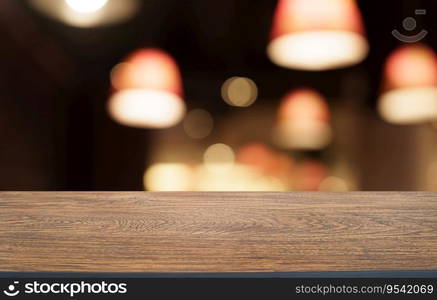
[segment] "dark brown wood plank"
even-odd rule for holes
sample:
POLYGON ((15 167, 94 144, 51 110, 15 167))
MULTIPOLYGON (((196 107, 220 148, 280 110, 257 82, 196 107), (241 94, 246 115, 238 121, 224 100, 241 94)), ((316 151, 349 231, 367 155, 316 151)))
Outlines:
POLYGON ((236 272, 311 271, 401 270, 437 270, 437 193, 366 192, 344 193, 154 193, 73 192, 8 192, 0 194, 0 271, 115 272, 236 272))

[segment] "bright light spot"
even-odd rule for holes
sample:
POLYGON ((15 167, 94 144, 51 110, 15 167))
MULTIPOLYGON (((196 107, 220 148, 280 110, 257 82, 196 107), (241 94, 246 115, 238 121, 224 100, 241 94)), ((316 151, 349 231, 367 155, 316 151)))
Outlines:
POLYGON ((201 139, 207 137, 212 131, 214 123, 213 119, 209 112, 205 110, 201 109, 194 109, 187 114, 184 120, 183 124, 186 134, 190 137, 194 139, 201 139))
POLYGON ((272 40, 268 48, 268 53, 272 61, 280 66, 288 68, 317 71, 338 68, 353 65, 362 61, 366 56, 368 52, 368 45, 366 39, 360 34, 344 31, 324 30, 322 31, 307 31, 283 35, 272 40))
POLYGON ((220 143, 212 145, 205 151, 204 156, 204 163, 207 168, 211 171, 217 172, 221 172, 229 170, 234 164, 235 160, 235 156, 234 152, 230 146, 220 143))
POLYGON ((437 84, 437 59, 433 50, 421 45, 407 45, 393 52, 387 60, 385 77, 387 88, 396 88, 426 86, 432 86, 437 84))
POLYGON ((139 0, 54 0, 28 0, 30 5, 42 13, 56 20, 64 23, 68 25, 83 28, 102 26, 123 22, 131 17, 139 11, 139 0))
POLYGON ((329 176, 331 177, 328 177, 322 181, 319 187, 319 190, 324 191, 348 191, 349 189, 347 182, 341 178, 333 176, 329 176))
POLYGON ((437 119, 437 87, 414 87, 408 88, 395 89, 385 93, 381 97, 379 103, 379 111, 383 118, 388 122, 398 124, 410 124, 429 121, 433 119, 437 119))
POLYGON ((199 168, 196 181, 197 185, 196 190, 199 191, 284 191, 286 188, 283 183, 279 180, 270 176, 266 176, 261 173, 257 169, 237 164, 224 173, 216 172, 205 166, 199 168))
POLYGON ((205 165, 199 165, 191 166, 180 163, 157 163, 148 168, 144 176, 144 185, 147 191, 285 191, 286 187, 282 181, 277 178, 264 174, 255 168, 238 164, 234 165, 224 173, 218 172, 205 165))
POLYGON ((308 120, 310 121, 299 120, 301 121, 283 121, 277 124, 273 133, 273 141, 279 146, 288 149, 315 150, 324 148, 329 144, 332 138, 332 131, 330 127, 326 122, 314 121, 308 120))
POLYGON ((191 184, 192 172, 189 166, 183 164, 167 163, 153 164, 146 172, 144 178, 144 184, 147 190, 152 191, 189 191, 192 189, 191 184))
POLYGON ((307 89, 299 89, 288 94, 283 100, 279 108, 279 118, 282 120, 291 120, 295 121, 306 120, 316 120, 328 122, 330 118, 329 108, 324 99, 321 95, 313 90, 307 89))
POLYGON ((132 53, 124 62, 117 65, 111 70, 111 81, 113 86, 116 90, 129 89, 138 89, 165 90, 180 95, 182 94, 181 81, 179 69, 175 60, 167 53, 159 49, 148 48, 138 50, 132 53))
POLYGON ((332 138, 332 133, 329 122, 330 118, 329 108, 322 96, 313 90, 304 89, 300 89, 289 94, 284 98, 279 108, 278 117, 278 122, 273 132, 273 139, 275 144, 283 148, 290 149, 316 150, 324 147, 328 145, 332 138))
POLYGON ((258 94, 258 89, 254 81, 248 78, 242 77, 232 77, 225 81, 222 87, 221 91, 223 100, 230 105, 240 107, 247 107, 251 105, 256 101, 258 94))
POLYGON ((125 90, 115 93, 111 98, 108 105, 110 115, 118 122, 123 125, 142 128, 164 128, 174 126, 182 119, 185 112, 185 105, 182 99, 178 96, 169 92, 154 90, 140 90, 125 90))
POLYGON ((65 0, 69 7, 73 9, 75 11, 80 13, 84 13, 88 14, 89 13, 93 13, 101 9, 107 4, 108 0, 65 0))

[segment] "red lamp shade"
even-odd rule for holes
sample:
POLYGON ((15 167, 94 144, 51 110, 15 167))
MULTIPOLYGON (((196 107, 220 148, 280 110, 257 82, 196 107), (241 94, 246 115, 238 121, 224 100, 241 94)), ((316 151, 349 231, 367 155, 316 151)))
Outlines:
POLYGON ((383 88, 383 92, 379 100, 379 112, 386 121, 397 124, 407 124, 423 122, 437 119, 437 57, 434 51, 425 45, 417 44, 404 46, 392 53, 387 60, 385 67, 383 88))
POLYGON ((330 125, 330 116, 329 109, 323 97, 318 93, 309 89, 300 89, 285 96, 279 108, 277 125, 274 130, 274 140, 277 145, 284 148, 297 149, 307 149, 311 150, 320 149, 326 146, 330 141, 332 135, 330 125))
POLYGON ((185 112, 185 105, 182 98, 182 88, 179 70, 175 61, 166 53, 160 50, 154 49, 145 49, 136 52, 126 59, 126 61, 115 67, 112 73, 112 84, 116 91, 111 98, 109 102, 109 111, 114 120, 120 123, 128 126, 144 128, 161 128, 173 126, 181 120, 185 112))
POLYGON ((268 54, 272 61, 280 66, 297 69, 310 70, 324 70, 348 66, 358 63, 364 59, 368 52, 368 45, 366 40, 359 10, 354 0, 280 0, 275 13, 272 30, 271 41, 268 47, 268 54))

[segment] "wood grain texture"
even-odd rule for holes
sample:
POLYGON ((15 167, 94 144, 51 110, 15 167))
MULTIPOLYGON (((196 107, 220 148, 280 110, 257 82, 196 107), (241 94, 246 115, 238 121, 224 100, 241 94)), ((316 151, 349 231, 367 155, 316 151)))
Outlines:
POLYGON ((366 192, 344 193, 159 193, 133 192, 124 193, 102 192, 6 192, 0 194, 0 272, 31 272, 35 271, 72 272, 260 272, 398 270, 437 270, 437 193, 366 192))

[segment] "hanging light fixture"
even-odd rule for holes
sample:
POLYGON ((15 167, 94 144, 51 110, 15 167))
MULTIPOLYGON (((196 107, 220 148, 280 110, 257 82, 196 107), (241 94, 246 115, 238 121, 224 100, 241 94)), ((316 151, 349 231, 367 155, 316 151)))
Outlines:
POLYGON ((112 85, 116 91, 110 99, 108 106, 109 112, 113 119, 122 124, 128 126, 143 128, 163 128, 172 126, 176 124, 183 118, 185 111, 185 106, 182 96, 182 90, 180 74, 176 62, 166 53, 157 49, 144 49, 134 53, 124 62, 116 66, 113 70, 111 77, 112 85))
POLYGON ((71 26, 80 27, 92 27, 109 25, 121 22, 129 18, 138 11, 139 5, 138 0, 61 0, 30 0, 30 4, 42 13, 52 18, 71 26))
POLYGON ((309 89, 299 89, 285 96, 280 106, 278 116, 278 120, 273 132, 273 140, 278 146, 289 149, 308 150, 315 150, 323 148, 331 141, 332 134, 330 126, 330 115, 328 106, 322 96, 318 93, 309 89))
POLYGON ((430 48, 421 44, 402 46, 388 57, 385 67, 383 92, 379 100, 378 108, 381 115, 387 122, 398 124, 409 124, 429 121, 437 119, 437 57, 434 51, 430 48))
POLYGON ((278 65, 287 68, 318 71, 349 66, 361 62, 366 56, 368 52, 368 45, 365 35, 360 13, 355 0, 279 0, 273 22, 272 39, 268 47, 268 54, 271 60, 278 65))

